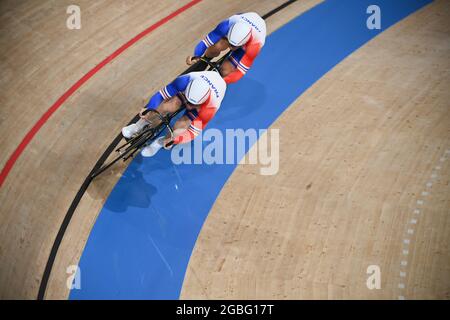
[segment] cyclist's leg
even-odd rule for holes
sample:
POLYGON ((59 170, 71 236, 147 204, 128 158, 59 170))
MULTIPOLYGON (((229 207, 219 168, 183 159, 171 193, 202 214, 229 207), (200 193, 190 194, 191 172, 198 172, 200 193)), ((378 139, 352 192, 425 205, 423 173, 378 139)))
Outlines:
POLYGON ((235 71, 239 63, 243 56, 244 56, 245 52, 242 48, 239 48, 232 53, 229 58, 222 63, 221 70, 220 70, 222 77, 226 77, 229 74, 235 71))
POLYGON ((188 130, 193 120, 194 121, 198 116, 198 110, 196 109, 193 109, 189 110, 185 110, 184 114, 180 119, 176 121, 173 127, 174 135, 174 137, 170 137, 168 133, 165 138, 165 143, 166 143, 170 142, 170 138, 174 138, 180 135, 186 130, 188 130))
POLYGON ((220 74, 223 76, 221 77, 225 77, 229 74, 235 71, 236 70, 236 66, 228 59, 227 60, 223 62, 220 69, 220 74))
POLYGON ((157 111, 161 113, 162 115, 166 115, 166 114, 175 112, 176 111, 182 106, 182 102, 180 98, 179 97, 175 95, 175 96, 163 102, 157 107, 157 111))
MULTIPOLYGON (((122 135, 126 138, 130 138, 135 135, 142 131, 144 127, 148 125, 152 126, 156 126, 160 124, 161 120, 158 114, 153 112, 149 112, 145 115, 135 123, 128 126, 122 128, 122 135)), ((169 113, 175 112, 177 110, 182 106, 182 101, 176 96, 161 103, 156 110, 163 116, 169 113)), ((142 111, 146 110, 144 108, 142 111)))
POLYGON ((185 114, 181 118, 177 120, 173 127, 174 134, 173 138, 169 132, 163 137, 158 138, 149 145, 144 148, 141 153, 145 157, 151 157, 155 155, 158 151, 172 141, 172 139, 186 131, 189 127, 191 123, 191 119, 185 114))
MULTIPOLYGON (((172 113, 176 111, 182 106, 182 102, 180 98, 178 96, 174 96, 168 100, 162 102, 156 109, 162 116, 164 116, 170 113, 172 113)), ((158 115, 152 112, 149 112, 144 116, 145 120, 149 122, 151 125, 155 126, 159 124, 161 120, 160 119, 158 115)))
MULTIPOLYGON (((173 127, 174 134, 174 138, 182 133, 190 127, 191 121, 188 116, 184 115, 181 118, 176 121, 173 127)), ((167 136, 167 138, 170 138, 170 136, 167 136)))

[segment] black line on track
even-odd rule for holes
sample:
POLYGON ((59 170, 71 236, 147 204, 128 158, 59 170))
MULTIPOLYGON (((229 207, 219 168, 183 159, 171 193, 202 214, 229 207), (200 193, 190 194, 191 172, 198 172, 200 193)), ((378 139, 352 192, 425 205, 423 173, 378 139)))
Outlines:
POLYGON ((266 19, 270 17, 288 6, 297 1, 298 0, 290 0, 275 8, 261 17, 264 19, 266 19))
MULTIPOLYGON (((92 181, 91 175, 98 169, 99 169, 114 150, 122 138, 122 134, 119 133, 98 160, 91 171, 86 178, 78 191, 67 212, 61 225, 54 242, 43 274, 38 293, 37 300, 44 300, 46 290, 56 256, 66 231, 75 211, 83 196, 92 181)), ((262 16, 263 19, 266 19, 277 13, 288 6, 297 1, 298 0, 289 0, 262 16)), ((186 74, 194 70, 195 64, 193 66, 185 70, 182 74, 186 74)), ((139 115, 136 115, 128 124, 128 125, 135 122, 139 119, 139 115)))

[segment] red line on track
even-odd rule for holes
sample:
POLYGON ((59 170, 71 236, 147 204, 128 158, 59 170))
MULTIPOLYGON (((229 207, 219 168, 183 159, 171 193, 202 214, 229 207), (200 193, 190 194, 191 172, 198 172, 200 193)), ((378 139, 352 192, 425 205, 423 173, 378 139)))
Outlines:
POLYGON ((42 116, 25 136, 21 142, 9 158, 2 170, 0 174, 0 187, 2 186, 9 173, 20 156, 37 133, 48 120, 75 91, 77 90, 94 75, 110 62, 130 47, 147 35, 188 9, 193 6, 202 1, 203 0, 193 0, 178 9, 149 27, 137 35, 119 48, 87 73, 66 91, 42 116))

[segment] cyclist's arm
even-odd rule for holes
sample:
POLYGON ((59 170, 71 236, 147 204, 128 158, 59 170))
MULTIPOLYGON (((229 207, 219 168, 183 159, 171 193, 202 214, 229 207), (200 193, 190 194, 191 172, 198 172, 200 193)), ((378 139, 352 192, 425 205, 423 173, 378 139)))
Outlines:
POLYGON ((147 109, 156 109, 162 102, 171 98, 177 94, 177 93, 185 90, 188 84, 190 79, 188 75, 184 75, 179 77, 169 84, 160 90, 152 96, 149 102, 146 106, 147 109))
POLYGON ((224 20, 212 31, 201 41, 199 42, 194 51, 194 56, 199 57, 203 56, 203 55, 207 49, 208 48, 216 43, 223 37, 228 33, 229 27, 230 25, 229 20, 224 20))
POLYGON ((216 107, 211 104, 207 104, 201 107, 197 118, 192 121, 188 129, 186 130, 180 135, 174 138, 174 144, 180 144, 187 143, 191 141, 197 137, 206 126, 208 123, 214 116, 217 110, 216 107))
POLYGON ((247 45, 246 52, 240 61, 236 61, 237 65, 236 69, 223 78, 227 84, 236 82, 242 78, 250 68, 261 50, 262 46, 258 43, 247 45))

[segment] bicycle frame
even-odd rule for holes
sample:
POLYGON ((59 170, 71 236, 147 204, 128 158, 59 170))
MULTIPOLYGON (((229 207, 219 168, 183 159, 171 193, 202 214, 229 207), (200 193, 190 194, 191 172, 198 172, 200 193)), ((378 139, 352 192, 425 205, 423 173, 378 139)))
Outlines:
POLYGON ((170 114, 163 116, 156 110, 148 109, 144 114, 151 112, 156 113, 161 121, 156 127, 148 127, 143 130, 140 134, 130 139, 115 150, 119 155, 105 165, 104 165, 91 175, 92 179, 99 175, 114 164, 116 162, 121 159, 125 161, 132 157, 144 146, 149 142, 147 141, 153 140, 159 136, 163 131, 167 129, 173 140, 174 136, 174 132, 170 124, 171 120, 177 116, 180 113, 186 109, 186 105, 183 103, 178 110, 170 114))

